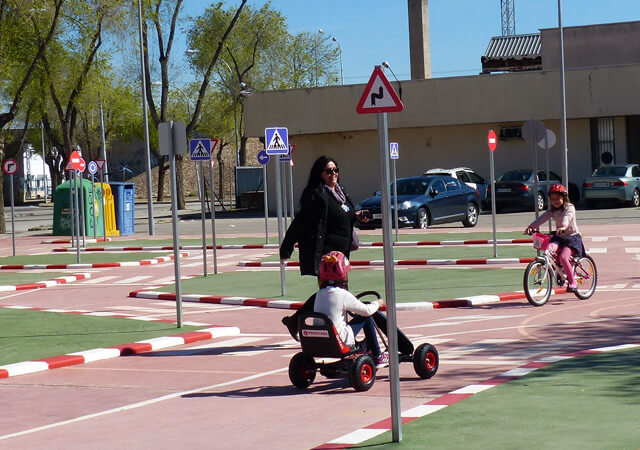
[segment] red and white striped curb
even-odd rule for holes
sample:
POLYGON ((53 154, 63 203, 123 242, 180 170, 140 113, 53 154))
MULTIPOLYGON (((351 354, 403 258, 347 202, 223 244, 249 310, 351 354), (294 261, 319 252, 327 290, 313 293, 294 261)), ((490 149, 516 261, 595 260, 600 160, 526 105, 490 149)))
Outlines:
MULTIPOLYGON (((640 347, 640 344, 626 344, 585 350, 546 357, 532 361, 520 367, 505 372, 487 380, 452 391, 426 403, 403 412, 401 414, 403 424, 407 423, 433 413, 474 395, 504 383, 524 376, 555 362, 589 354, 636 348, 640 347)), ((337 438, 315 448, 316 449, 327 449, 348 448, 354 445, 360 444, 392 429, 391 417, 380 421, 337 438)))
MULTIPOLYGON (((146 246, 110 247, 97 247, 81 248, 80 252, 95 252, 124 251, 172 251, 174 246, 146 246)), ((217 245, 215 249, 277 249, 279 248, 278 244, 245 244, 239 245, 230 244, 228 245, 217 245)), ((185 250, 202 250, 202 245, 181 245, 178 249, 185 250)), ((67 248, 58 248, 51 250, 54 252, 74 252, 76 251, 75 247, 69 247, 67 248)), ((212 250, 213 246, 208 244, 207 249, 212 250)))
MULTIPOLYGON (((480 245, 493 244, 494 240, 490 239, 491 240, 453 240, 431 241, 397 241, 393 242, 393 246, 401 247, 404 246, 435 246, 444 245, 442 246, 451 245, 480 245)), ((501 245, 508 244, 532 244, 532 239, 497 239, 496 243, 501 245)), ((383 242, 360 242, 358 247, 383 247, 383 242)))
POLYGON ((80 273, 67 276, 64 276, 52 279, 34 283, 30 283, 14 285, 0 285, 0 292, 27 290, 46 288, 51 287, 62 284, 70 283, 78 280, 89 279, 92 275, 88 273, 80 273))
MULTIPOLYGON (((80 269, 101 268, 126 267, 150 265, 154 265, 174 260, 174 255, 167 256, 137 261, 120 262, 100 263, 86 263, 58 264, 43 264, 21 265, 0 265, 0 270, 21 270, 44 269, 80 269)), ((180 254, 181 258, 190 255, 186 252, 180 254)))
MULTIPOLYGON (((101 360, 153 351, 188 344, 194 342, 226 336, 237 336, 240 332, 239 327, 211 326, 209 328, 170 336, 153 338, 126 344, 103 348, 92 349, 78 352, 30 361, 16 363, 0 366, 0 379, 54 369, 101 360)), ((1 306, 4 308, 87 315, 88 316, 112 317, 146 321, 151 321, 167 323, 175 323, 175 321, 141 316, 129 316, 117 313, 103 312, 93 312, 81 310, 70 310, 48 309, 34 307, 16 306, 1 306)), ((206 324, 194 322, 184 322, 185 325, 201 326, 206 324)))
MULTIPOLYGON (((397 311, 415 311, 450 308, 483 306, 510 300, 517 300, 526 298, 524 291, 506 293, 474 296, 434 301, 396 303, 397 311)), ((285 300, 277 300, 265 298, 254 298, 235 296, 218 296, 195 294, 182 294, 182 300, 188 302, 248 306, 279 309, 296 310, 303 305, 305 301, 285 300)), ((137 298, 176 301, 176 293, 171 293, 140 289, 129 293, 129 297, 137 298)), ((566 287, 553 289, 552 295, 566 293, 566 287)))
MULTIPOLYGON (((394 265, 409 265, 413 266, 432 265, 486 265, 515 264, 528 263, 536 259, 533 257, 528 257, 526 258, 484 258, 462 259, 442 259, 420 260, 394 260, 394 265)), ((236 265, 247 267, 280 267, 280 261, 241 261, 236 265)), ((384 260, 357 260, 349 262, 351 266, 384 266, 384 260)), ((286 267, 299 267, 299 261, 286 261, 286 267)))
MULTIPOLYGON (((44 240, 40 242, 43 244, 71 244, 71 240, 69 239, 55 239, 53 240, 44 240)), ((106 238, 100 238, 92 239, 94 238, 86 239, 85 238, 85 243, 89 243, 106 242, 112 241, 112 237, 108 237, 106 238)))

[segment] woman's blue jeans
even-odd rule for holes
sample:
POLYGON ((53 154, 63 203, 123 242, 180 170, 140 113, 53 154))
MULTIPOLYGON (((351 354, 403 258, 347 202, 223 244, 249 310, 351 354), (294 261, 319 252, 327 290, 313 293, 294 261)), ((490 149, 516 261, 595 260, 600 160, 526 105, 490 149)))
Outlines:
POLYGON ((373 356, 376 357, 381 353, 377 338, 374 321, 373 321, 372 317, 363 317, 356 314, 348 323, 353 330, 354 338, 362 330, 364 330, 366 340, 367 348, 371 351, 373 356))

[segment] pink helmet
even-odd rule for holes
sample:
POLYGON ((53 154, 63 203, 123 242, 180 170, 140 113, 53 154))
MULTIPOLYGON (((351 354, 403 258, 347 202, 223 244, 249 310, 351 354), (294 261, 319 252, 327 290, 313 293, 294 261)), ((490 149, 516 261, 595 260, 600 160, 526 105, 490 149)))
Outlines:
POLYGON ((551 186, 549 190, 549 194, 556 193, 566 196, 568 196, 568 192, 565 186, 561 184, 555 184, 551 186))
POLYGON ((331 252, 323 256, 320 262, 319 271, 319 279, 325 281, 346 281, 348 277, 348 273, 350 269, 350 265, 349 261, 343 253, 338 251, 331 251, 331 252))

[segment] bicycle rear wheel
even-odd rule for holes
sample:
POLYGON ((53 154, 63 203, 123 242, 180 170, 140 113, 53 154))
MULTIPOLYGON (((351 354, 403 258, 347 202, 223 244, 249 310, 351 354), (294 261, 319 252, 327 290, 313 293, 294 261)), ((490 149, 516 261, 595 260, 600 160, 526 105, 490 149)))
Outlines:
POLYGON ((545 304, 548 300, 551 294, 552 286, 552 281, 551 270, 541 261, 536 260, 529 263, 525 271, 523 279, 523 286, 525 294, 530 304, 537 307, 545 304))
POLYGON ((591 297, 596 290, 597 280, 597 270, 594 259, 587 255, 583 257, 577 258, 574 268, 575 277, 577 285, 577 289, 574 294, 581 299, 587 299, 591 297))

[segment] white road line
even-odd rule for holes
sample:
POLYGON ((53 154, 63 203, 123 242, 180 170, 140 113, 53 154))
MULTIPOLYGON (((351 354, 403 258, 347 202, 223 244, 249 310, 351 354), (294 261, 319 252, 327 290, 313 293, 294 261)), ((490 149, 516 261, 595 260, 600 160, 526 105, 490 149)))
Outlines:
MULTIPOLYGON (((241 337, 218 342, 210 343, 181 350, 174 350, 163 352, 163 355, 168 356, 179 356, 194 355, 204 353, 212 349, 221 348, 234 347, 248 344, 264 340, 266 338, 258 337, 241 337)), ((225 356, 232 352, 226 352, 225 356)))
POLYGON ((146 280, 150 278, 153 278, 153 276, 146 275, 144 276, 137 276, 114 282, 114 284, 133 284, 143 280, 146 280))
POLYGON ((640 236, 623 236, 623 241, 640 241, 640 236))
POLYGON ((606 236, 596 236, 591 238, 591 240, 594 242, 607 242, 609 238, 606 236))
POLYGON ((603 254, 607 253, 607 248, 588 248, 587 251, 588 254, 603 254))
POLYGON ((0 436, 0 440, 5 440, 11 438, 25 435, 91 419, 111 414, 130 410, 181 397, 244 382, 271 375, 282 372, 288 371, 288 366, 286 367, 277 369, 221 383, 207 386, 186 391, 178 392, 132 404, 122 406, 100 412, 90 414, 71 419, 50 424, 18 432, 0 436))
POLYGON ((569 340, 567 341, 556 341, 534 345, 523 348, 510 352, 495 356, 489 358, 493 360, 515 360, 513 359, 529 360, 538 355, 545 353, 552 353, 565 348, 577 342, 569 340))
POLYGON ((513 342, 519 339, 484 339, 486 340, 479 341, 472 344, 465 345, 447 350, 441 352, 443 359, 452 359, 480 351, 488 350, 504 344, 513 342))
MULTIPOLYGON (((449 359, 445 356, 440 356, 440 364, 459 365, 485 365, 489 366, 502 365, 510 365, 517 366, 522 365, 527 362, 524 360, 508 360, 492 361, 484 359, 478 360, 469 360, 465 359, 461 360, 449 359)), ((442 355, 442 353, 439 354, 442 355)))
POLYGON ((625 248, 625 253, 640 253, 640 248, 634 247, 635 248, 628 247, 630 248, 625 248))
POLYGON ((121 278, 118 276, 104 276, 102 277, 89 279, 81 282, 81 284, 94 284, 101 283, 112 280, 117 278, 121 278))

